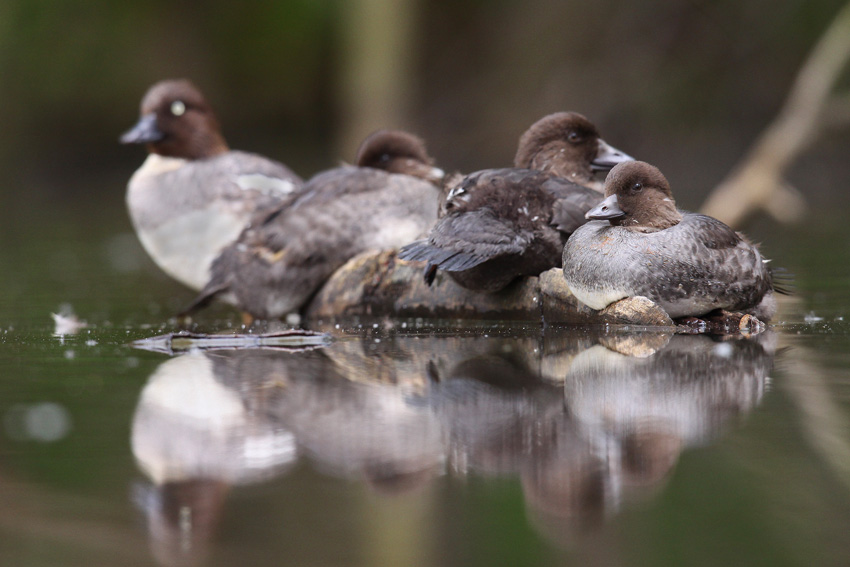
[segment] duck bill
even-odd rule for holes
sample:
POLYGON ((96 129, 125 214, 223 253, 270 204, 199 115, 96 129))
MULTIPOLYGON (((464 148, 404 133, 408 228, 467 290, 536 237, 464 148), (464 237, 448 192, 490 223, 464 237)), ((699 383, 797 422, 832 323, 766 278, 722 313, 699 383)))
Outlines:
POLYGON ((440 168, 436 167, 431 167, 427 178, 426 179, 435 185, 440 186, 442 182, 445 177, 445 171, 440 168))
POLYGON ((445 176, 445 173, 442 169, 424 164, 423 163, 421 169, 415 174, 419 177, 437 186, 441 185, 442 181, 445 176))
POLYGON ((442 184, 445 172, 441 169, 420 161, 419 160, 405 160, 398 169, 393 168, 389 168, 389 172, 398 172, 417 177, 438 186, 442 184))
POLYGON ((124 144, 138 144, 158 142, 164 138, 164 134, 158 128, 156 122, 156 115, 152 113, 143 115, 135 125, 120 137, 120 142, 124 144))
POLYGON ((619 207, 616 194, 615 194, 608 197, 595 207, 591 209, 585 214, 585 218, 591 220, 609 220, 619 218, 625 216, 625 213, 619 207))
POLYGON ((634 158, 623 152, 611 146, 601 139, 598 140, 598 148, 596 157, 591 162, 591 169, 595 171, 605 171, 609 170, 620 163, 628 161, 634 161, 634 158))

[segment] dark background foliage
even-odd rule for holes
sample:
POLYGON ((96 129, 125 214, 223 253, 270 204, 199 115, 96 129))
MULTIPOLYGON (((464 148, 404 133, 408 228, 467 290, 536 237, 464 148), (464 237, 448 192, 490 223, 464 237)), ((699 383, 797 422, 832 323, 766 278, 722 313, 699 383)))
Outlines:
MULTIPOLYGON (((547 0, 469 0, 463 2, 400 0, 291 0, 284 2, 115 2, 100 0, 78 2, 7 0, 0 8, 0 171, 5 172, 2 190, 6 200, 25 190, 102 206, 120 206, 125 181, 142 159, 141 149, 119 147, 116 137, 136 120, 139 99, 150 84, 165 77, 189 77, 198 84, 215 106, 231 146, 280 158, 305 177, 353 156, 357 143, 373 129, 389 126, 410 128, 425 137, 441 166, 464 171, 511 164, 518 135, 538 117, 556 110, 579 110, 597 123, 606 140, 637 157, 656 164, 669 176, 681 205, 695 209, 777 112, 801 62, 842 4, 841 0, 649 1, 554 2, 547 0)), ((829 132, 799 160, 789 177, 815 203, 845 203, 850 174, 846 159, 850 136, 846 129, 829 132)))

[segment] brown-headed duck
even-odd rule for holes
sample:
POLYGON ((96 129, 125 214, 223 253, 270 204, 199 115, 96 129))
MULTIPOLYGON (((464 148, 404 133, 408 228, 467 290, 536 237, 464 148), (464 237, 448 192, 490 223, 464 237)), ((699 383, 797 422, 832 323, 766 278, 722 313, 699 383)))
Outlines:
POLYGON ((235 240, 257 211, 294 198, 302 186, 302 180, 284 165, 259 155, 229 149, 212 108, 198 89, 189 80, 166 80, 153 85, 141 101, 141 116, 137 124, 119 139, 124 144, 146 144, 149 157, 130 179, 126 199, 133 225, 146 251, 166 273, 195 290, 201 290, 209 281, 211 263, 223 248, 235 240))
POLYGON ((359 148, 357 166, 346 165, 320 173, 306 182, 303 193, 294 203, 270 212, 265 218, 246 229, 235 243, 225 248, 212 265, 212 279, 188 311, 202 307, 215 297, 220 297, 254 318, 273 319, 298 311, 313 295, 333 272, 354 256, 365 251, 395 248, 425 233, 436 219, 442 170, 434 167, 422 140, 405 132, 384 130, 367 137, 359 148))
POLYGON ((470 289, 495 292, 502 289, 521 275, 535 275, 560 265, 563 246, 569 234, 586 221, 584 213, 602 200, 601 187, 594 180, 594 171, 606 171, 618 163, 632 158, 610 146, 601 139, 595 126, 584 116, 573 112, 560 112, 544 117, 530 127, 520 138, 513 168, 483 170, 469 175, 450 188, 440 219, 432 229, 428 237, 405 246, 398 257, 405 260, 428 262, 425 273, 426 282, 432 283, 437 269, 445 270, 459 284, 470 289))
POLYGON ((658 303, 672 318, 697 317, 718 309, 727 311, 748 313, 764 321, 769 320, 776 312, 775 291, 786 292, 775 285, 772 272, 756 246, 744 236, 712 217, 678 210, 667 180, 657 168, 644 162, 622 163, 612 169, 605 182, 605 200, 587 213, 587 217, 594 220, 577 229, 568 240, 563 252, 563 269, 567 284, 575 297, 592 309, 601 309, 618 300, 633 296, 644 296, 658 303))

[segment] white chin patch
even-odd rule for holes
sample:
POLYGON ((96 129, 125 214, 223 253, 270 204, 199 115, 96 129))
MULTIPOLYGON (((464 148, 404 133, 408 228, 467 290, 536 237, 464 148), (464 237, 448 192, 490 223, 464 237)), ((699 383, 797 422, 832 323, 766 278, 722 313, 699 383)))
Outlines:
POLYGON ((188 163, 187 159, 162 156, 151 152, 139 169, 135 171, 129 185, 133 185, 133 179, 138 178, 142 179, 177 170, 188 163))

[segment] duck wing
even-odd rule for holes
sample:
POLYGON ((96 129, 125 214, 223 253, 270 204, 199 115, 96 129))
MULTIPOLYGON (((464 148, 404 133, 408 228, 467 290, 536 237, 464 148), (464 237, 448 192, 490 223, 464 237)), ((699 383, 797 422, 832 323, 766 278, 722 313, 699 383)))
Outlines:
POLYGON ((522 254, 534 238, 534 234, 528 230, 517 230, 515 226, 495 216, 490 209, 483 208, 445 216, 436 223, 427 239, 416 241, 402 248, 398 257, 404 260, 425 261, 446 271, 464 271, 499 256, 522 254))
POLYGON ((770 272, 756 245, 717 219, 687 212, 680 223, 674 227, 660 232, 653 248, 654 259, 653 274, 668 274, 668 293, 674 296, 678 294, 694 298, 710 298, 719 307, 735 310, 757 305, 761 299, 773 286, 770 272))
POLYGON ((552 208, 551 223, 558 231, 569 235, 589 220, 584 217, 585 213, 603 200, 604 195, 596 191, 561 178, 551 178, 540 187, 555 198, 552 208))

